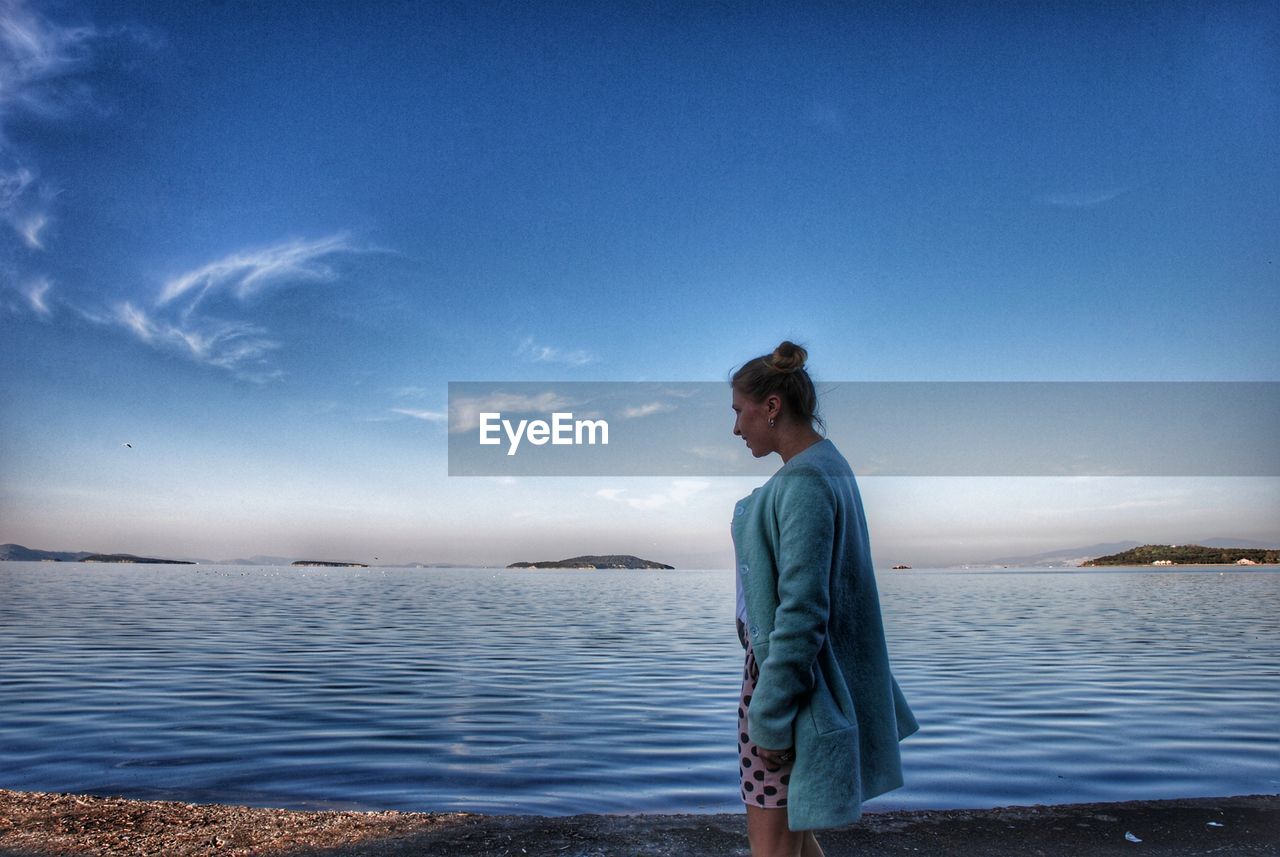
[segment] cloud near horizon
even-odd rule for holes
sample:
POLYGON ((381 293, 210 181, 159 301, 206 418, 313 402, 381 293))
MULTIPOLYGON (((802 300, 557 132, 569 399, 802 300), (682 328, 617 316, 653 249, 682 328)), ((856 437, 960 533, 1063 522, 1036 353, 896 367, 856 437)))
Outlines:
POLYGON ((610 502, 621 503, 636 511, 656 511, 672 507, 686 507, 690 500, 711 486, 709 482, 697 480, 674 480, 666 491, 652 492, 642 496, 625 496, 628 490, 619 488, 602 488, 595 491, 596 496, 610 502))

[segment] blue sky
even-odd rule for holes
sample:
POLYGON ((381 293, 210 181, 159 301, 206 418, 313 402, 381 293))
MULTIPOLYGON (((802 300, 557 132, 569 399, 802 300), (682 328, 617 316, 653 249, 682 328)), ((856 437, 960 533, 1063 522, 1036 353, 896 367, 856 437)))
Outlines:
MULTIPOLYGON (((820 380, 1279 380, 1280 16, 1273 4, 769 4, 33 3, 0 0, 0 539, 36 546, 223 558, 256 554, 496 564, 588 552, 629 552, 686 565, 728 565, 727 509, 754 484, 746 479, 498 479, 447 477, 445 412, 448 381, 714 381, 786 336, 805 343, 820 380)), ((1280 541, 1279 480, 1265 478, 885 479, 862 480, 878 561, 953 562, 1118 539, 1177 542, 1221 536, 1280 541)))

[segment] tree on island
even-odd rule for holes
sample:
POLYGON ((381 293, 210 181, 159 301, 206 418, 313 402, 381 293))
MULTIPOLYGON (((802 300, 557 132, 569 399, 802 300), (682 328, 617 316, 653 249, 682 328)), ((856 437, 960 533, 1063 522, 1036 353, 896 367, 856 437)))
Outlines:
POLYGON ((352 562, 326 561, 315 560, 298 560, 291 563, 292 567, 344 567, 367 568, 367 564, 352 562))
POLYGON ((632 555, 584 555, 561 560, 530 562, 526 561, 513 563, 506 567, 511 568, 583 568, 606 569, 643 569, 674 570, 673 566, 639 558, 632 555))
POLYGON ((91 554, 83 558, 80 562, 91 563, 143 564, 172 564, 176 565, 189 564, 196 564, 188 561, 143 557, 127 554, 91 554))
POLYGON ((1179 565, 1188 564, 1239 564, 1242 559, 1257 564, 1280 564, 1280 549, 1218 548, 1192 544, 1187 545, 1145 545, 1118 553, 1089 560, 1081 564, 1085 567, 1128 565, 1151 565, 1155 563, 1179 565))

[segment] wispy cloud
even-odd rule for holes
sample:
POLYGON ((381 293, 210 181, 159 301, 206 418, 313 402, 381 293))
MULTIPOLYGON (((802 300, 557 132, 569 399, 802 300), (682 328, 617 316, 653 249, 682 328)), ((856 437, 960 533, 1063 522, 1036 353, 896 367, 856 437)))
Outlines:
POLYGON ((0 172, 0 211, 7 211, 12 209, 23 196, 28 188, 35 180, 35 174, 29 167, 20 166, 8 171, 0 172))
MULTIPOLYGON (((46 250, 44 232, 53 220, 49 210, 57 192, 46 182, 42 182, 32 166, 19 163, 13 153, 5 150, 4 142, 0 138, 0 221, 11 230, 10 242, 17 238, 17 244, 27 252, 15 252, 14 257, 22 258, 28 263, 32 262, 31 253, 46 250)), ((0 78, 0 88, 4 84, 0 78)))
POLYGON ((89 26, 62 26, 39 14, 20 0, 0 0, 0 217, 28 249, 43 250, 40 233, 49 222, 48 203, 53 193, 46 183, 41 183, 37 167, 9 141, 8 126, 10 118, 21 112, 55 119, 84 99, 84 87, 66 86, 66 79, 85 65, 91 53, 89 46, 103 34, 89 26))
MULTIPOLYGON (((94 64, 97 45, 123 38, 155 48, 159 42, 151 33, 135 27, 100 28, 91 24, 62 25, 25 0, 0 0, 0 225, 7 226, 15 264, 13 282, 32 311, 47 318, 53 310, 47 298, 51 283, 33 269, 35 254, 46 250, 57 190, 26 154, 10 143, 7 130, 11 117, 22 114, 51 122, 95 107, 96 96, 79 77, 94 64)), ((102 310, 62 304, 87 319, 122 329, 152 347, 231 372, 240 378, 262 382, 282 375, 269 364, 269 356, 281 346, 265 329, 250 320, 215 318, 202 311, 201 302, 214 292, 225 293, 241 303, 269 288, 285 284, 334 280, 338 275, 331 263, 336 254, 357 251, 348 235, 342 233, 310 241, 299 239, 235 253, 167 280, 154 301, 128 300, 102 310)))
POLYGON ((15 222, 15 226, 19 234, 29 248, 37 250, 45 249, 40 236, 42 231, 49 222, 49 218, 45 212, 37 211, 15 222))
MULTIPOLYGON (((0 212, 12 226, 15 222, 13 213, 21 206, 28 195, 28 190, 35 184, 36 174, 32 168, 25 165, 13 164, 8 169, 0 168, 0 212)), ((0 138, 0 153, 3 153, 3 140, 0 138)))
POLYGON ((1126 187, 1113 187, 1111 188, 1061 192, 1043 195, 1039 201, 1043 204, 1063 208, 1089 208, 1104 204, 1126 193, 1130 189, 1126 187))
POLYGON ((622 414, 624 418, 632 419, 645 417, 660 413, 672 412, 676 410, 675 406, 669 403, 661 402, 653 402, 623 409, 622 414))
MULTIPOLYGON (((89 85, 76 77, 92 65, 97 44, 122 37, 145 42, 155 42, 150 35, 136 28, 120 27, 104 29, 89 24, 65 25, 57 22, 23 0, 0 0, 0 224, 8 227, 9 241, 18 248, 14 255, 28 277, 34 273, 32 253, 46 251, 46 230, 54 220, 51 208, 58 192, 53 182, 43 178, 33 158, 10 140, 9 126, 14 116, 35 117, 47 123, 95 108, 95 96, 89 85)), ((42 300, 32 300, 28 291, 28 301, 38 314, 47 315, 50 307, 42 300)))
POLYGON ((536 343, 533 337, 527 337, 519 344, 516 354, 538 363, 553 363, 574 366, 581 366, 594 362, 596 358, 587 351, 580 349, 565 349, 536 343))
POLYGON ((45 277, 38 277, 27 282, 22 290, 32 310, 42 316, 48 317, 51 313, 51 309, 46 301, 45 297, 52 287, 52 283, 45 277))
POLYGON ((21 109, 44 115, 56 114, 68 98, 67 89, 52 84, 81 67, 90 56, 90 44, 105 34, 91 26, 68 26, 60 25, 30 9, 23 0, 0 0, 0 82, 0 108, 6 112, 21 109))
POLYGON ((213 290, 225 290, 241 303, 269 286, 280 286, 299 281, 336 279, 337 275, 325 259, 339 253, 361 252, 345 233, 311 241, 295 240, 255 250, 239 252, 168 280, 149 310, 130 302, 121 303, 107 320, 124 328, 146 344, 231 373, 240 379, 261 382, 278 379, 283 373, 271 366, 270 355, 282 347, 265 328, 251 321, 215 318, 199 310, 202 299, 213 290))
POLYGON ((701 460, 730 464, 737 464, 743 461, 744 457, 738 448, 701 446, 688 448, 687 453, 701 460))
POLYGON ((496 393, 482 397, 459 397, 450 399, 449 412, 449 433, 457 433, 475 430, 479 425, 479 413, 499 412, 505 415, 536 414, 544 415, 571 407, 575 402, 553 391, 546 391, 538 394, 520 394, 496 393))
POLYGON ((393 412, 412 417, 419 420, 434 423, 444 423, 448 421, 449 413, 445 411, 415 410, 411 409, 393 408, 393 412))
POLYGON ((333 281, 338 275, 327 260, 336 254, 353 252, 355 248, 345 232, 312 241, 295 240, 253 250, 236 252, 224 258, 173 278, 166 283, 157 300, 157 305, 162 307, 183 298, 183 314, 190 314, 210 292, 225 291, 242 301, 271 286, 308 281, 333 281))
MULTIPOLYGON (((49 215, 43 210, 45 194, 41 192, 34 167, 19 163, 13 153, 5 150, 4 139, 0 138, 0 219, 28 249, 43 250, 40 233, 49 221, 49 215)), ((4 132, 0 126, 0 136, 4 132)), ((0 80, 0 88, 4 82, 0 80)))
POLYGON ((263 382, 281 377, 282 372, 269 366, 267 356, 280 347, 279 343, 268 338, 265 330, 249 322, 202 319, 196 324, 187 323, 179 325, 155 316, 130 302, 124 302, 116 306, 113 320, 148 345, 188 358, 200 363, 227 370, 244 380, 263 382))
POLYGON ((674 480, 665 491, 653 492, 640 496, 628 496, 626 489, 616 488, 606 488, 598 489, 595 494, 606 501, 620 503, 639 511, 656 511, 664 509, 687 506, 690 500, 711 486, 709 482, 694 480, 674 480))

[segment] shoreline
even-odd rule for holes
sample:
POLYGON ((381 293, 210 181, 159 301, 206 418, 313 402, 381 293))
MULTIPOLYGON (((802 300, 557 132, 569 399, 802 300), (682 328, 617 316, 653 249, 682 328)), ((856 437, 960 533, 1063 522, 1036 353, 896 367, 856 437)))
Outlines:
MULTIPOLYGON (((271 855, 342 857, 406 857, 423 853, 465 857, 530 855, 691 857, 748 855, 744 814, 686 815, 578 815, 574 816, 486 815, 457 812, 395 812, 302 811, 0 790, 0 857, 44 857, 48 855, 133 855, 265 857, 271 855)), ((1280 855, 1280 794, 972 809, 868 812, 855 826, 818 833, 828 856, 955 855, 962 857, 1004 857, 1009 854, 1082 856, 1143 853, 1150 855, 1280 855)))

